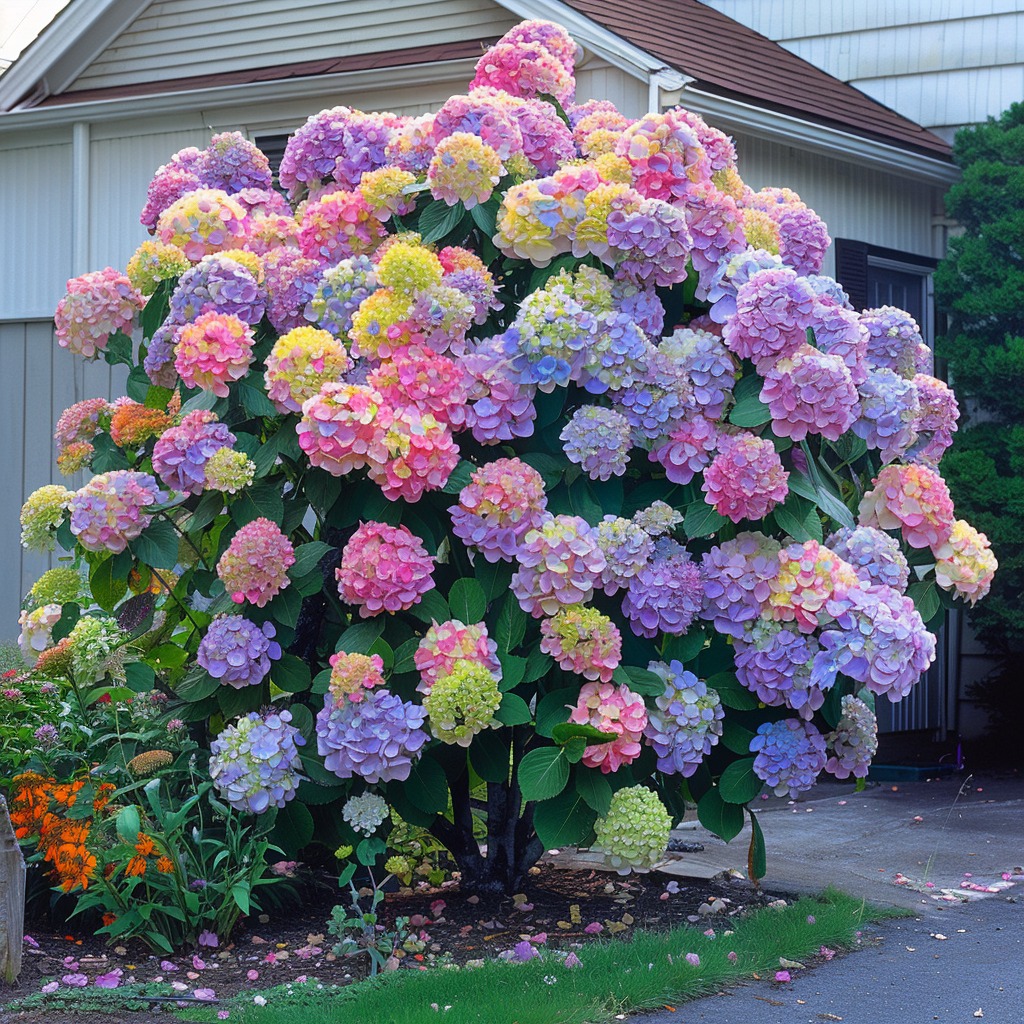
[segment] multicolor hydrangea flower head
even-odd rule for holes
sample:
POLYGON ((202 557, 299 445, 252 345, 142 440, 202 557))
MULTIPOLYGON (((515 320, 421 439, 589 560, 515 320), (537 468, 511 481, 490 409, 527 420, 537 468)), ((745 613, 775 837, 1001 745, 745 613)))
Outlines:
POLYGON ((376 265, 369 256, 362 255, 339 261, 336 265, 323 270, 310 306, 315 320, 318 325, 339 338, 344 338, 352 325, 352 316, 362 303, 379 285, 376 273, 376 265))
POLYGON ((540 526, 544 518, 547 500, 542 476, 536 469, 516 458, 502 458, 486 464, 474 472, 469 483, 460 492, 458 505, 450 507, 454 534, 466 545, 481 552, 488 561, 510 560, 516 557, 522 541, 528 532, 540 526))
POLYGON ((827 354, 805 344, 787 357, 781 358, 767 371, 760 398, 770 409, 774 434, 800 441, 809 434, 818 434, 835 442, 856 420, 859 410, 859 397, 848 368, 840 356, 827 354))
POLYGON ((919 411, 913 426, 919 440, 908 456, 915 461, 920 461, 937 466, 945 451, 953 444, 953 434, 958 430, 959 406, 953 390, 944 382, 932 376, 919 373, 911 380, 918 397, 919 411))
POLYGON ((632 434, 629 421, 620 413, 612 409, 590 405, 578 407, 559 436, 563 442, 563 450, 570 461, 580 466, 590 479, 606 481, 614 476, 622 476, 628 467, 630 451, 632 447, 632 434))
POLYGON ((358 191, 379 219, 386 221, 393 216, 404 216, 415 210, 415 195, 407 193, 403 190, 416 183, 416 176, 409 171, 393 166, 387 166, 363 173, 358 184, 358 191))
POLYGON ((955 520, 952 526, 949 539, 951 554, 938 558, 935 567, 935 578, 940 587, 953 591, 953 596, 961 598, 973 605, 988 594, 998 563, 986 535, 978 531, 964 520, 955 520))
POLYGON ((681 422, 668 436, 666 441, 649 452, 649 460, 660 464, 664 468, 668 481, 679 484, 687 484, 710 464, 719 440, 718 430, 712 421, 700 414, 681 422))
POLYGON ((273 180, 268 158, 258 147, 238 131, 216 134, 196 162, 196 171, 208 188, 222 189, 229 193, 236 193, 248 188, 263 189, 272 189, 273 180))
POLYGON ((612 773, 636 759, 640 755, 642 735, 648 721, 648 714, 642 698, 623 685, 597 681, 584 684, 569 717, 569 723, 591 726, 615 738, 606 741, 587 745, 581 762, 588 767, 598 768, 604 773, 612 773))
POLYGON ((329 663, 331 667, 328 691, 336 706, 342 706, 346 701, 361 702, 371 689, 384 686, 385 681, 383 676, 384 666, 383 659, 378 655, 369 655, 342 651, 330 656, 329 663))
POLYGON ((451 206, 461 202, 467 210, 489 199, 503 172, 502 162, 497 152, 476 136, 465 132, 456 132, 438 142, 428 169, 427 178, 433 196, 451 206))
POLYGON ((291 724, 291 713, 285 709, 263 715, 254 711, 224 729, 210 745, 210 775, 221 798, 236 810, 260 814, 272 807, 282 808, 294 797, 301 778, 299 748, 306 742, 297 728, 291 724))
POLYGON ((700 611, 703 597, 703 584, 701 570, 683 546, 669 540, 663 551, 659 551, 630 579, 622 607, 623 614, 628 618, 631 628, 636 635, 652 638, 661 633, 672 635, 684 635, 700 611))
POLYGON ((717 631, 736 637, 742 636, 744 624, 761 617, 771 594, 771 583, 778 576, 780 542, 759 532, 740 532, 732 539, 724 541, 704 554, 702 560, 705 603, 703 617, 712 621, 717 631))
POLYGON ((859 388, 860 404, 859 415, 853 424, 854 433, 865 440, 869 448, 879 450, 883 461, 890 462, 905 455, 917 440, 916 428, 920 418, 919 393, 913 382, 902 377, 889 368, 869 369, 859 388))
POLYGON ((789 472, 785 470, 773 444, 769 440, 744 432, 722 437, 718 443, 718 452, 705 472, 702 487, 707 502, 720 514, 736 523, 744 519, 760 520, 787 497, 789 472))
POLYGON ((870 585, 885 585, 904 593, 909 585, 910 573, 909 565, 897 541, 881 530, 868 526, 860 526, 853 528, 842 528, 826 540, 826 546, 851 566, 861 580, 870 585))
POLYGON ((326 382, 318 392, 303 403, 301 420, 297 426, 300 447, 312 465, 323 469, 335 476, 342 476, 365 466, 382 467, 389 455, 385 437, 391 414, 379 392, 367 385, 326 382))
POLYGON ((164 431, 155 443, 152 458, 154 472, 170 490, 182 493, 199 494, 207 487, 206 467, 210 459, 217 451, 233 446, 236 440, 225 424, 219 422, 214 413, 204 410, 195 410, 186 414, 178 426, 173 426, 164 431))
POLYGON ((179 277, 190 268, 191 263, 182 250, 175 246, 156 241, 148 240, 143 242, 129 260, 126 269, 126 274, 133 287, 143 296, 148 296, 153 294, 160 282, 179 277))
POLYGON ((252 362, 254 337, 251 327, 237 316, 213 311, 200 315, 195 321, 180 328, 176 335, 174 366, 187 387, 212 391, 217 397, 226 398, 230 394, 229 385, 246 375, 252 362))
POLYGON ((144 510, 160 501, 163 495, 156 480, 149 474, 127 470, 119 470, 95 476, 70 498, 70 527, 78 542, 87 550, 119 553, 149 525, 153 517, 144 510))
POLYGON ((302 255, 294 248, 281 246, 267 253, 263 260, 267 298, 267 318, 277 332, 284 333, 300 326, 305 326, 313 317, 311 306, 321 279, 322 264, 316 260, 302 255))
POLYGON ((317 748, 327 769, 343 779, 360 777, 370 784, 406 780, 430 737, 423 727, 427 710, 421 705, 403 701, 398 695, 381 686, 366 691, 363 699, 358 702, 346 699, 339 703, 331 693, 325 694, 323 707, 316 717, 317 748))
POLYGON ((649 720, 643 735, 657 756, 657 770, 666 774, 680 774, 684 777, 691 777, 722 735, 724 710, 717 692, 684 668, 681 662, 674 660, 669 663, 652 661, 647 668, 665 682, 665 692, 654 699, 656 708, 649 710, 649 720))
POLYGON ((511 588, 523 610, 537 618, 554 615, 563 606, 589 602, 606 566, 604 555, 597 541, 596 531, 581 517, 567 515, 547 516, 522 537, 515 555, 520 567, 512 578, 511 588))
POLYGON ((387 234, 386 228, 360 193, 344 190, 329 193, 306 205, 299 220, 298 244, 302 254, 323 264, 333 264, 345 258, 370 253, 387 234))
MULTIPOLYGON (((98 613, 81 616, 66 639, 70 656, 69 673, 78 685, 88 685, 98 681, 108 674, 124 681, 124 645, 127 638, 114 617, 98 613)), ((36 668, 47 674, 44 657, 57 651, 65 641, 61 641, 57 646, 41 656, 36 668)))
POLYGON ((27 549, 41 552, 54 550, 56 531, 67 516, 74 493, 61 485, 45 485, 33 491, 24 504, 20 512, 21 534, 21 543, 27 549))
POLYGON ((820 625, 839 617, 845 609, 849 592, 861 585, 852 567, 831 550, 815 541, 811 540, 801 543, 792 543, 778 552, 779 570, 769 583, 770 592, 766 612, 777 621, 786 622, 793 621, 804 632, 812 632, 820 625))
POLYGON ((434 683, 443 676, 450 675, 461 661, 473 661, 482 665, 499 681, 502 676, 502 667, 497 655, 497 643, 489 637, 485 623, 466 625, 456 618, 442 623, 432 623, 420 642, 414 655, 414 664, 421 677, 416 689, 423 694, 429 693, 434 683))
POLYGON ((261 516, 241 527, 233 538, 217 564, 217 572, 232 600, 239 605, 246 601, 261 609, 279 593, 290 585, 288 570, 295 562, 294 547, 276 524, 261 516))
POLYGON ((948 544, 954 521, 954 509, 946 483, 938 473, 924 465, 893 465, 884 466, 861 501, 859 511, 859 524, 885 530, 900 529, 904 540, 913 548, 930 548, 937 557, 946 557, 949 550, 948 544))
POLYGON ((213 311, 236 316, 251 325, 258 324, 266 310, 266 295, 258 280, 262 275, 258 259, 253 254, 231 251, 232 255, 218 253, 204 257, 181 275, 170 299, 170 319, 179 324, 191 322, 200 314, 213 311), (255 268, 245 264, 255 260, 255 268))
POLYGON ((139 403, 125 399, 114 406, 110 421, 110 437, 114 444, 121 448, 137 448, 153 437, 157 437, 174 424, 174 417, 171 413, 158 409, 149 408, 139 403))
POLYGON ((615 208, 607 216, 607 243, 616 253, 616 274, 640 285, 666 287, 681 283, 686 277, 688 260, 693 243, 684 213, 670 203, 657 198, 647 198, 642 200, 637 208, 615 208))
POLYGON ((860 699, 851 695, 842 697, 841 716, 835 729, 826 736, 826 743, 830 754, 824 769, 838 779, 847 779, 852 775, 857 778, 866 778, 878 746, 877 731, 877 720, 871 709, 860 699))
POLYGON ((642 526, 632 520, 608 515, 597 526, 597 543, 605 557, 606 566, 601 576, 601 586, 610 597, 621 588, 628 587, 630 582, 648 562, 653 555, 655 547, 653 538, 642 526))
POLYGON ((656 538, 669 534, 678 526, 683 523, 684 517, 676 510, 663 501, 657 499, 649 506, 636 512, 633 517, 633 522, 646 532, 649 536, 656 538))
POLYGON ((318 394, 323 384, 337 381, 352 368, 352 361, 342 343, 331 333, 309 326, 300 326, 280 336, 266 359, 265 381, 269 398, 281 412, 301 412, 304 403, 318 394))
POLYGON ((260 684, 271 672, 271 661, 280 659, 282 653, 280 645, 274 640, 276 633, 273 623, 269 621, 260 626, 241 615, 215 617, 200 643, 196 658, 199 665, 223 684, 239 689, 260 684))
POLYGON ((205 256, 222 250, 243 247, 250 227, 247 211, 241 204, 222 189, 197 189, 186 193, 165 209, 159 216, 156 229, 161 241, 178 247, 191 261, 196 262, 205 256))
POLYGON ((697 183, 707 179, 710 174, 710 164, 705 150, 683 111, 671 110, 664 113, 649 113, 625 129, 617 142, 615 152, 628 160, 632 168, 633 186, 646 197, 671 202, 684 198, 697 183))
POLYGON ((617 790, 613 795, 608 813, 598 819, 594 826, 596 836, 594 848, 603 854, 608 865, 624 876, 632 871, 644 873, 653 869, 663 857, 667 848, 673 820, 656 793, 644 786, 636 785, 617 790))
POLYGON ((813 724, 796 719, 785 719, 780 721, 762 723, 750 745, 750 751, 755 754, 753 772, 779 795, 795 797, 800 793, 810 789, 825 766, 827 759, 825 739, 813 724))
POLYGON ((562 669, 590 679, 608 683, 621 660, 622 635, 610 618, 596 609, 580 605, 572 605, 559 610, 552 618, 542 620, 540 649, 551 656, 562 669))
POLYGON ((721 338, 707 330, 690 328, 678 328, 673 334, 663 339, 658 348, 682 368, 689 377, 692 388, 692 400, 704 417, 712 421, 721 417, 727 398, 733 391, 737 374, 734 362, 721 338))
POLYGON ((504 38, 485 52, 476 65, 476 74, 470 85, 470 90, 485 87, 501 90, 513 96, 529 99, 551 95, 564 104, 571 102, 575 92, 572 64, 568 65, 540 42, 523 38, 511 41, 504 38))
POLYGON ((30 597, 37 607, 46 604, 56 604, 61 605, 75 600, 80 596, 82 588, 82 579, 77 570, 69 567, 56 567, 43 573, 31 588, 30 597))
POLYGON ((392 613, 408 609, 420 601, 423 594, 435 587, 432 575, 434 560, 427 552, 421 540, 406 527, 372 522, 361 524, 345 546, 341 563, 336 572, 339 593, 343 601, 358 607, 361 617, 368 618, 384 612, 392 613))
POLYGON ((22 610, 19 616, 20 632, 16 642, 25 658, 34 661, 38 654, 52 645, 52 629, 62 617, 62 607, 58 604, 44 604, 32 610, 22 610))
POLYGON ((212 489, 228 494, 235 494, 251 485, 255 477, 256 465, 245 453, 226 446, 216 449, 206 462, 204 468, 206 489, 212 489))
POLYGON ((152 234, 156 234, 159 218, 170 206, 187 194, 202 188, 202 183, 195 171, 187 167, 174 165, 173 158, 170 164, 159 167, 147 187, 147 197, 146 202, 140 214, 140 223, 152 234))
POLYGON ((451 672, 436 679, 423 701, 432 734, 444 743, 468 747, 478 733, 495 723, 494 716, 501 702, 498 678, 485 664, 475 660, 461 659, 456 663, 451 672))
POLYGON ((384 495, 390 500, 403 499, 410 503, 418 501, 425 492, 443 489, 459 460, 459 447, 454 442, 450 428, 429 412, 421 412, 415 407, 401 406, 391 411, 385 422, 386 429, 383 440, 386 452, 384 463, 370 463, 369 477, 379 484, 384 495))
POLYGON ((861 323, 868 330, 867 359, 870 365, 877 369, 889 369, 908 379, 912 379, 917 371, 927 369, 919 365, 923 341, 919 326, 914 318, 905 311, 889 305, 866 310, 860 316, 861 323))
POLYGON ((119 331, 129 336, 137 314, 143 307, 145 300, 128 276, 108 266, 102 270, 88 273, 67 281, 67 293, 58 303, 54 318, 58 343, 73 353, 88 358, 94 358, 105 349, 110 335, 119 331))

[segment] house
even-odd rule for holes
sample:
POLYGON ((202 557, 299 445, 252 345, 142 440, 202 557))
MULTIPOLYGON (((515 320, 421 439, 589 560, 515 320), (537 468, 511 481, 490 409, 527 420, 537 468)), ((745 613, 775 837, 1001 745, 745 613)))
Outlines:
MULTIPOLYGON (((153 170, 182 146, 204 146, 213 132, 238 129, 271 152, 310 114, 337 103, 410 115, 436 108, 450 95, 464 90, 481 51, 522 18, 546 18, 564 24, 584 50, 578 66, 578 99, 611 98, 630 117, 680 103, 735 136, 743 178, 754 188, 781 184, 793 189, 825 219, 836 242, 824 270, 839 277, 859 307, 892 303, 910 309, 929 330, 928 279, 946 244, 941 197, 956 175, 946 141, 708 5, 692 0, 440 0, 396 0, 384 11, 364 0, 332 2, 263 0, 74 0, 0 79, 0 211, 0 415, 7 444, 0 455, 6 486, 0 496, 0 561, 12 583, 0 597, 0 618, 12 634, 20 596, 45 565, 18 548, 14 526, 23 497, 55 476, 52 427, 62 408, 85 397, 121 394, 121 370, 77 360, 53 345, 51 317, 68 277, 108 265, 123 266, 145 235, 137 220, 153 170)), ((937 677, 900 707, 890 726, 942 725, 946 698, 937 677)))

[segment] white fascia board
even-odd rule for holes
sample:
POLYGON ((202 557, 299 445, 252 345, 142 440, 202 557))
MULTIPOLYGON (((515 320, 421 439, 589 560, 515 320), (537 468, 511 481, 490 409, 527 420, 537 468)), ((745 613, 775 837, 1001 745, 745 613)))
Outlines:
POLYGON ((553 21, 563 26, 575 40, 600 56, 614 66, 646 82, 652 73, 668 69, 666 64, 643 49, 637 47, 558 0, 497 0, 498 4, 521 18, 553 21))
POLYGON ((840 160, 945 187, 959 180, 961 172, 954 164, 923 154, 823 125, 706 92, 688 85, 681 90, 677 102, 703 116, 715 127, 737 131, 804 150, 820 153, 840 160))
POLYGON ((475 65, 475 58, 461 58, 454 60, 272 81, 213 87, 56 105, 0 114, 0 134, 44 127, 55 127, 81 122, 93 124, 135 118, 178 113, 317 96, 336 96, 368 90, 443 82, 465 82, 475 65))
POLYGON ((65 88, 149 6, 150 0, 72 0, 71 4, 57 16, 0 79, 0 111, 10 111, 26 96, 50 95, 65 88), (40 82, 45 86, 39 91, 40 82))

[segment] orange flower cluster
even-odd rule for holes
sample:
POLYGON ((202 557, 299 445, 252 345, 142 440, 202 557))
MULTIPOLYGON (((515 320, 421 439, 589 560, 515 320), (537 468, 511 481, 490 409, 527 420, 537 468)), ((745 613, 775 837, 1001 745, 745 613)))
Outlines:
MULTIPOLYGON (((44 861, 51 865, 51 871, 65 892, 78 887, 87 888, 96 866, 96 857, 86 848, 93 818, 70 819, 64 815, 76 802, 87 780, 82 778, 66 783, 31 772, 14 776, 10 815, 18 839, 35 839, 44 861)), ((93 800, 93 816, 101 813, 115 787, 107 782, 96 787, 93 800)))
POLYGON ((174 417, 168 413, 158 409, 153 409, 136 402, 126 402, 115 407, 111 420, 110 430, 111 438, 118 447, 137 447, 150 438, 158 436, 174 424, 174 417))

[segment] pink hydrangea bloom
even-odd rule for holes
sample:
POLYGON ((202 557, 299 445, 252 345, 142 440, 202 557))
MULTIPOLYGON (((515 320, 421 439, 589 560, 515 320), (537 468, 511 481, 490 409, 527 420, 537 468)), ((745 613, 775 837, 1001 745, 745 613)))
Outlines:
POLYGON ((346 603, 358 606, 360 615, 366 619, 385 611, 392 613, 410 608, 421 600, 423 595, 435 586, 431 575, 435 561, 427 552, 420 539, 405 527, 375 522, 360 525, 344 548, 341 565, 336 571, 339 594, 346 603))
POLYGON ((722 515, 737 523, 744 519, 760 520, 788 495, 788 475, 771 441, 744 432, 733 436, 721 437, 718 446, 719 451, 705 472, 702 487, 706 501, 722 515))
POLYGON ((575 82, 571 70, 540 42, 521 40, 516 42, 500 41, 484 53, 476 65, 476 74, 470 85, 471 90, 481 87, 491 87, 502 90, 513 96, 532 98, 547 94, 555 97, 563 104, 571 102, 575 92, 575 82))
POLYGON ((692 239, 683 213, 670 203, 657 199, 648 198, 643 200, 636 209, 613 208, 607 216, 607 241, 612 250, 616 250, 617 274, 639 284, 669 287, 684 281, 692 244, 692 239))
POLYGON ((212 311, 201 315, 192 323, 184 325, 177 331, 174 362, 175 368, 188 388, 200 387, 222 398, 229 397, 229 385, 246 375, 251 364, 254 335, 250 326, 236 316, 212 311))
POLYGON ((743 201, 751 208, 764 211, 778 227, 779 252, 785 264, 804 276, 820 273, 826 251, 831 243, 825 224, 818 215, 804 204, 796 193, 788 189, 766 188, 757 193, 749 193, 743 201))
POLYGON ((596 531, 583 519, 577 516, 559 515, 549 517, 524 536, 515 555, 520 567, 512 579, 511 588, 523 609, 535 617, 554 614, 563 606, 588 602, 606 566, 604 554, 598 544, 596 531))
POLYGON ((516 557, 524 536, 543 522, 547 502, 543 479, 537 470, 516 458, 503 458, 487 464, 474 472, 470 482, 460 492, 458 504, 449 508, 455 534, 467 546, 479 550, 488 561, 511 560, 516 557))
POLYGON ((694 185, 709 178, 711 170, 707 155, 694 130, 680 111, 673 110, 663 113, 649 113, 626 129, 618 141, 615 151, 618 155, 626 158, 632 168, 633 186, 645 196, 671 202, 685 197, 694 185))
POLYGON ((73 353, 92 359, 106 347, 110 335, 117 331, 130 335, 136 314, 144 307, 145 300, 125 274, 110 267, 85 274, 67 281, 67 293, 58 304, 54 318, 58 343, 73 353))
POLYGON ((407 407, 394 410, 385 422, 386 432, 384 440, 388 457, 383 464, 371 463, 369 467, 369 477, 379 484, 385 496, 392 500, 403 498, 410 503, 418 501, 425 492, 443 488, 459 460, 459 450, 447 425, 440 422, 430 413, 420 413, 416 408, 407 407))
POLYGON ((956 520, 952 526, 949 542, 952 551, 950 555, 938 559, 935 568, 936 583, 945 589, 954 591, 954 597, 960 597, 973 605, 989 592, 998 563, 986 535, 978 531, 964 520, 956 520))
POLYGON ((560 609, 552 618, 542 620, 540 649, 550 655, 562 669, 590 679, 608 683, 621 660, 621 633, 609 617, 596 610, 578 604, 560 609))
POLYGON ((816 296, 809 283, 789 268, 759 270, 738 288, 736 299, 736 313, 728 319, 723 328, 723 338, 729 349, 741 358, 750 358, 755 364, 759 373, 765 373, 778 359, 791 355, 805 343, 806 329, 811 325, 816 296))
POLYGON ((194 171, 170 165, 164 165, 159 168, 148 186, 146 202, 140 214, 140 222, 151 234, 155 233, 159 219, 166 209, 186 194, 202 187, 200 179, 194 171))
POLYGON ((718 441, 718 432, 715 423, 701 415, 696 415, 679 424, 672 432, 665 443, 649 452, 649 461, 661 464, 669 481, 678 484, 687 484, 710 463, 718 441))
POLYGON ((811 633, 820 625, 840 616, 847 607, 846 600, 850 591, 862 586, 853 568, 838 555, 811 539, 803 543, 793 543, 778 552, 779 570, 769 583, 770 591, 766 610, 776 621, 794 621, 803 632, 811 633))
POLYGON ((497 656, 497 643, 489 638, 486 625, 482 623, 467 625, 455 619, 440 623, 433 623, 422 639, 414 655, 414 662, 421 678, 416 690, 427 695, 438 679, 451 674, 459 661, 468 660, 481 664, 500 681, 502 674, 502 668, 497 656))
POLYGON ((684 209, 687 223, 693 243, 690 255, 702 283, 707 286, 722 260, 745 249, 746 243, 742 225, 742 215, 734 199, 716 188, 710 182, 702 181, 696 184, 686 193, 684 209))
POLYGON ((303 403, 317 394, 324 383, 338 381, 352 366, 352 361, 342 343, 327 331, 308 326, 302 326, 289 331, 277 340, 266 360, 265 381, 269 398, 280 412, 301 412, 303 403))
POLYGON ((858 394, 846 364, 838 355, 828 355, 804 343, 791 355, 780 359, 766 374, 760 398, 769 408, 772 418, 772 428, 775 434, 798 441, 803 440, 808 433, 821 435, 834 442, 849 429, 856 418, 859 406, 858 394))
POLYGON ((372 370, 368 379, 369 385, 377 390, 391 407, 414 406, 422 413, 431 415, 440 422, 458 428, 465 424, 467 392, 463 382, 466 375, 462 366, 451 358, 439 355, 429 347, 410 346, 401 350, 372 370))
POLYGON ((143 512, 146 507, 156 504, 163 496, 155 479, 148 474, 124 469, 95 476, 70 498, 70 529, 82 546, 91 551, 110 551, 116 553, 124 551, 129 541, 137 538, 152 520, 152 516, 143 512))
POLYGON ((246 601, 262 608, 280 592, 290 585, 288 570, 295 563, 294 548, 276 524, 263 517, 254 520, 239 529, 218 562, 217 572, 232 600, 238 605, 246 601))
POLYGON ((304 256, 328 264, 334 264, 345 258, 371 252, 389 232, 359 192, 335 191, 307 204, 301 215, 298 237, 299 248, 304 256))
POLYGON ((618 686, 605 682, 591 682, 583 685, 576 703, 569 716, 570 723, 590 725, 606 733, 615 734, 615 740, 587 746, 581 762, 588 767, 599 768, 604 774, 614 772, 624 765, 631 763, 641 753, 643 732, 648 723, 647 711, 642 698, 624 686, 618 686))
POLYGON ((322 385, 320 391, 303 403, 302 418, 296 428, 300 447, 312 464, 336 476, 342 476, 367 465, 381 469, 389 455, 385 437, 391 414, 379 392, 365 385, 329 382, 322 385))
POLYGON ((919 412, 914 424, 914 429, 922 442, 915 446, 910 455, 916 461, 923 461, 936 466, 953 442, 953 434, 958 430, 959 406, 954 393, 946 383, 932 376, 918 373, 913 379, 919 402, 919 412))
POLYGON ((245 208, 236 200, 220 189, 199 189, 185 194, 164 210, 157 223, 157 234, 164 243, 178 246, 192 262, 196 262, 204 256, 218 251, 242 247, 248 235, 249 221, 245 208))
POLYGON ((336 706, 342 706, 347 700, 356 703, 361 702, 366 695, 366 691, 378 686, 384 686, 384 664, 380 655, 368 655, 359 653, 337 652, 328 659, 331 667, 328 690, 336 706))
POLYGON ((883 468, 861 501, 859 511, 859 524, 876 527, 883 530, 900 529, 904 540, 913 548, 930 548, 937 558, 947 558, 952 550, 949 543, 954 521, 954 509, 946 483, 937 472, 924 465, 902 465, 892 464, 883 468))
POLYGON ((91 442, 101 428, 99 421, 101 416, 112 411, 110 403, 104 398, 93 398, 74 403, 62 412, 57 423, 54 437, 57 447, 58 456, 73 444, 84 442, 91 442))
POLYGON ((816 344, 823 351, 842 358, 850 372, 853 383, 857 386, 861 385, 867 377, 867 357, 868 332, 856 312, 827 297, 820 296, 813 309, 811 326, 816 344))
POLYGON ((577 45, 563 26, 550 21, 539 19, 531 19, 518 23, 501 37, 501 42, 516 44, 523 43, 537 43, 544 46, 563 66, 571 76, 574 70, 577 51, 577 45))

